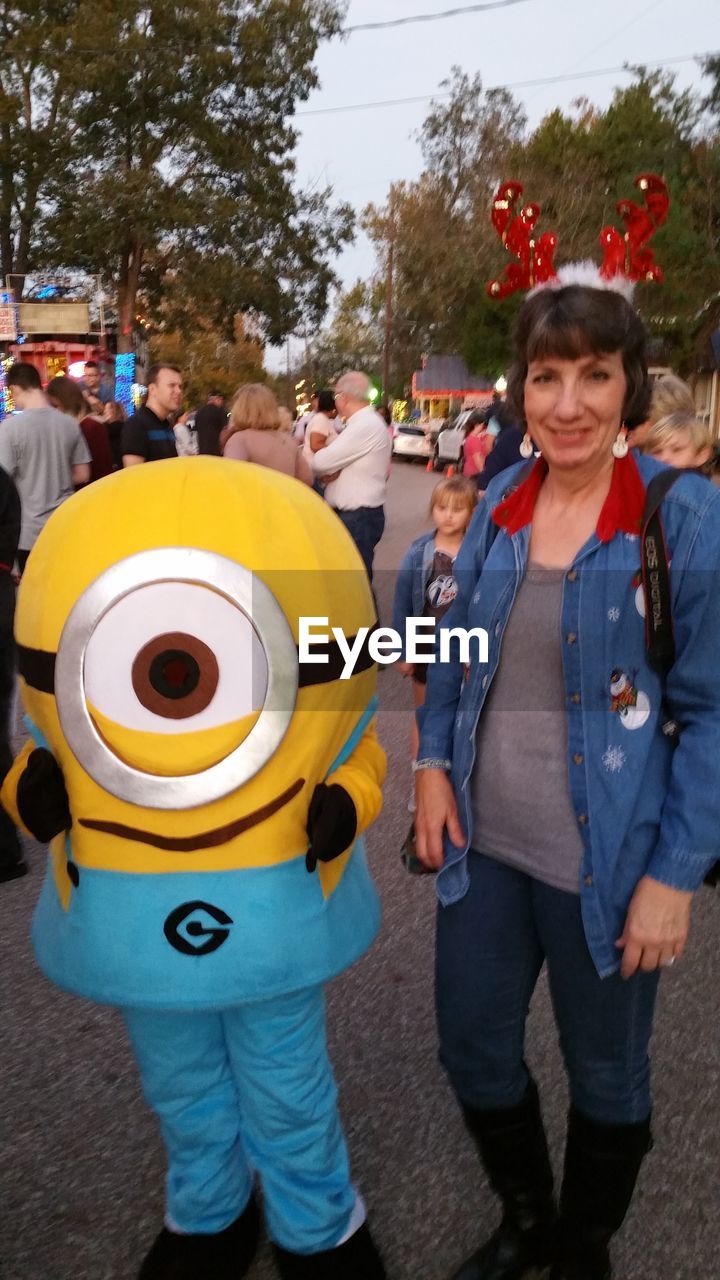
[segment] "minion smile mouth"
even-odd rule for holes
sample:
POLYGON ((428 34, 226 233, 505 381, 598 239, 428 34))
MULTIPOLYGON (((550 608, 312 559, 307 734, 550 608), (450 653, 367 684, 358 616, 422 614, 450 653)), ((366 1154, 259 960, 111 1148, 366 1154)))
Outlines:
POLYGON ((77 824, 88 829, 147 844, 165 851, 182 853, 220 846, 271 817, 299 794, 305 784, 305 778, 300 778, 276 798, 247 815, 214 830, 185 837, 164 836, 120 823, 80 818, 77 824))

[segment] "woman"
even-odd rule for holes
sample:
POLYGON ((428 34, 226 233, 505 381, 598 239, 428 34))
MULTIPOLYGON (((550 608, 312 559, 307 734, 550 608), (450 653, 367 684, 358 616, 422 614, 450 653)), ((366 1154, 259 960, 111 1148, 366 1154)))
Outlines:
POLYGON ((521 457, 520 448, 523 437, 523 431, 505 401, 498 398, 492 402, 488 431, 494 435, 494 443, 476 480, 479 492, 483 494, 496 476, 519 461, 521 457))
POLYGON ((639 541, 646 485, 660 464, 627 452, 623 421, 646 417, 649 396, 644 329, 632 306, 616 291, 573 284, 534 292, 519 314, 510 391, 526 427, 523 453, 543 455, 496 478, 480 506, 455 564, 459 595, 440 627, 482 627, 488 635, 488 663, 462 666, 455 641, 450 662, 430 667, 417 771, 417 854, 438 875, 437 1000, 442 1059, 504 1214, 499 1229, 457 1273, 456 1280, 515 1280, 552 1263, 552 1280, 609 1280, 609 1241, 623 1222, 650 1138, 649 1042, 660 970, 681 958, 688 934, 692 896, 719 852, 717 761, 720 757, 720 697, 715 650, 720 614, 715 568, 720 537, 720 494, 699 475, 679 477, 661 505, 671 573, 676 658, 664 688, 647 661, 639 541), (545 961, 570 1086, 571 1104, 559 1215, 535 1085, 522 1058, 527 1004, 545 961), (677 747, 663 734, 663 696, 681 728, 677 747))
POLYGON ((469 417, 465 427, 466 433, 463 448, 463 476, 468 477, 476 477, 483 469, 487 456, 491 452, 494 442, 494 438, 488 431, 488 425, 480 411, 476 410, 469 417))
POLYGON ((299 444, 292 436, 280 430, 277 401, 270 389, 261 384, 245 384, 238 389, 232 405, 229 422, 219 439, 224 457, 256 463, 295 477, 312 486, 313 478, 309 465, 303 457, 299 444))
POLYGON ((127 414, 122 403, 115 401, 108 401, 103 407, 103 420, 107 428, 113 461, 113 470, 122 469, 122 455, 121 440, 123 424, 127 419, 127 414))
POLYGON ((332 443, 338 434, 335 425, 337 417, 334 393, 328 389, 322 389, 317 394, 317 411, 313 416, 306 431, 303 449, 304 456, 308 459, 315 453, 332 443))
POLYGON ((90 414, 87 401, 79 386, 68 376, 60 375, 49 382, 46 388, 46 393, 51 406, 76 419, 84 436, 91 454, 91 482, 111 473, 113 469, 113 462, 107 425, 90 414))

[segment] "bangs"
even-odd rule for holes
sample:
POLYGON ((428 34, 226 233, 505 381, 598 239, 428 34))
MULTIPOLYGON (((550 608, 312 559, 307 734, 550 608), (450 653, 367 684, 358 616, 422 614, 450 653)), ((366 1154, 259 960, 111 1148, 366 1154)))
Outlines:
POLYGON ((618 341, 617 323, 608 323, 606 316, 589 314, 580 323, 577 317, 568 314, 559 306, 541 317, 528 335, 526 354, 528 364, 550 358, 576 360, 589 356, 602 356, 616 352, 622 347, 622 339, 618 341))

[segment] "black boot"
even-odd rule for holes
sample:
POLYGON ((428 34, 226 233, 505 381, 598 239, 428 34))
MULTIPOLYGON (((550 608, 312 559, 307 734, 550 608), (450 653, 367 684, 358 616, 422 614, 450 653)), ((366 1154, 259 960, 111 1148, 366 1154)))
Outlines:
POLYGON ((301 1255, 290 1252, 276 1245, 275 1252, 279 1270, 283 1280, 387 1280, 382 1260, 375 1246, 366 1222, 349 1239, 339 1246, 312 1255, 301 1255))
POLYGON ((491 1237, 453 1276, 453 1280, 518 1280, 548 1266, 554 1254, 557 1216, 553 1198, 553 1179, 536 1085, 531 1081, 523 1101, 513 1108, 489 1111, 463 1107, 464 1119, 476 1143, 491 1185, 501 1200, 504 1211, 500 1225, 491 1237))
POLYGON ((551 1280, 611 1280, 612 1274, 609 1249, 610 1240, 622 1225, 630 1204, 642 1160, 651 1146, 650 1117, 641 1123, 624 1125, 604 1125, 593 1121, 575 1109, 570 1108, 564 1176, 561 1198, 558 1258, 551 1272, 551 1280))
POLYGON ((252 1197, 245 1210, 236 1221, 218 1234, 178 1234, 164 1228, 155 1241, 141 1268, 138 1280, 241 1280, 251 1265, 258 1243, 260 1220, 259 1210, 255 1201, 252 1197))

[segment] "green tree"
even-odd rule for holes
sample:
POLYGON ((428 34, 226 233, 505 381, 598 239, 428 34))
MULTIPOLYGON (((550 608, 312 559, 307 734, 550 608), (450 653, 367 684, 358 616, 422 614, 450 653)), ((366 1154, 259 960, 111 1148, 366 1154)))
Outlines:
POLYGON ((72 183, 72 144, 76 126, 75 111, 82 94, 83 79, 81 58, 68 52, 96 29, 91 4, 36 0, 13 3, 0 2, 0 278, 15 275, 20 288, 29 269, 38 263, 38 248, 43 232, 49 186, 72 183))
MULTIPOLYGON (((333 277, 330 259, 351 235, 351 214, 345 205, 332 209, 328 189, 304 193, 297 188, 294 153, 297 135, 290 122, 295 108, 318 82, 313 62, 319 41, 338 33, 345 5, 334 0, 141 0, 93 0, 92 4, 61 0, 47 5, 55 34, 37 42, 39 96, 56 76, 68 75, 66 153, 58 163, 56 149, 35 167, 41 178, 36 217, 28 232, 28 266, 40 262, 102 272, 117 291, 121 350, 129 346, 139 290, 168 271, 208 318, 232 331, 234 315, 251 309, 262 317, 264 336, 275 342, 295 327, 300 316, 321 317, 333 277), (62 47, 50 66, 48 49, 62 47)), ((27 25, 37 4, 25 0, 11 7, 18 20, 10 50, 20 75, 27 48, 27 25)))
POLYGON ((379 379, 382 365, 383 330, 382 325, 382 291, 380 286, 358 282, 340 295, 327 325, 317 333, 308 350, 308 359, 300 366, 302 375, 308 377, 314 386, 331 385, 342 373, 352 369, 364 370, 369 376, 379 379))
POLYGON ((187 406, 195 406, 203 402, 214 388, 219 390, 229 399, 241 384, 247 382, 264 382, 267 376, 263 367, 263 345, 254 334, 251 319, 238 315, 235 319, 232 337, 195 313, 192 337, 188 338, 176 330, 166 330, 158 333, 150 339, 151 360, 166 362, 182 369, 187 406))
POLYGON ((444 86, 450 89, 450 100, 433 104, 419 136, 426 168, 416 183, 394 184, 387 204, 366 210, 363 222, 378 250, 378 280, 383 276, 390 227, 395 237, 395 286, 393 334, 393 384, 407 385, 423 351, 461 353, 475 372, 500 372, 504 362, 501 355, 507 344, 509 312, 486 307, 485 283, 495 241, 487 214, 492 193, 503 174, 504 148, 522 138, 526 120, 522 108, 506 90, 484 90, 479 76, 470 77, 454 67, 444 86))
POLYGON ((525 133, 523 111, 508 95, 484 94, 480 82, 453 71, 450 101, 432 106, 421 135, 426 168, 416 182, 394 185, 385 206, 366 210, 365 223, 377 247, 377 282, 384 276, 391 211, 395 238, 395 356, 406 378, 424 351, 460 353, 474 372, 495 375, 508 363, 511 327, 520 298, 493 304, 485 294, 486 282, 498 276, 510 259, 490 223, 491 200, 500 179, 514 178, 524 185, 524 199, 539 203, 542 213, 538 231, 553 230, 559 236, 556 264, 587 258, 600 262, 599 234, 604 224, 622 225, 615 207, 620 198, 643 199, 632 184, 639 173, 654 170, 665 177, 671 196, 670 217, 654 238, 653 247, 665 274, 665 285, 639 284, 637 298, 654 338, 657 358, 687 372, 700 360, 717 311, 715 284, 720 274, 720 59, 709 59, 704 68, 714 87, 706 98, 676 88, 672 75, 637 67, 629 84, 617 90, 605 112, 581 98, 568 111, 552 110, 531 134, 525 133))

